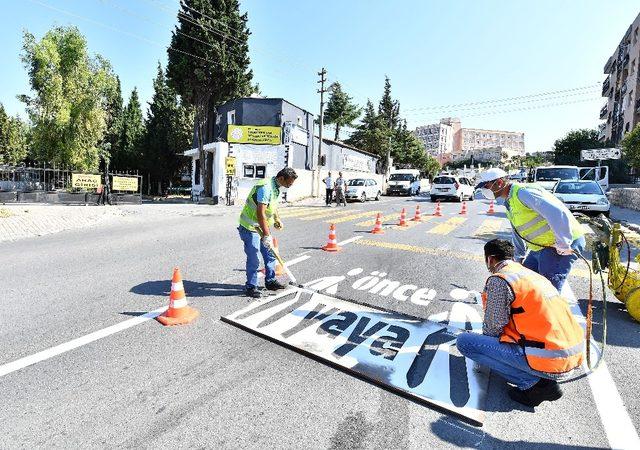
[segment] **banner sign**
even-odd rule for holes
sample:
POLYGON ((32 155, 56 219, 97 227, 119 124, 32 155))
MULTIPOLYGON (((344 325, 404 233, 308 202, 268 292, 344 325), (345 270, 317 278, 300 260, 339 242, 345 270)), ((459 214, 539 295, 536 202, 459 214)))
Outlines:
POLYGON ((344 155, 343 160, 343 165, 342 169, 345 170, 368 172, 370 171, 369 166, 369 161, 368 159, 352 155, 344 155))
POLYGON ((101 175, 95 174, 82 174, 72 173, 72 188, 93 189, 97 189, 101 184, 101 175))
POLYGON ((615 148, 601 148, 599 149, 595 149, 581 150, 581 160, 596 160, 617 159, 621 159, 621 149, 615 148))
POLYGON ((463 357, 456 348, 456 336, 463 331, 456 328, 394 312, 387 312, 341 300, 303 288, 291 288, 279 295, 260 301, 221 319, 226 322, 308 355, 411 398, 444 409, 482 426, 485 414, 482 408, 485 402, 489 373, 477 371, 474 362, 463 357))
POLYGON ((281 144, 281 127, 263 126, 247 126, 229 125, 227 140, 230 143, 266 144, 273 145, 281 144))
POLYGON ((112 189, 115 191, 127 191, 138 192, 138 177, 130 177, 112 176, 112 189))
POLYGON ((303 128, 289 121, 284 123, 284 127, 283 144, 287 145, 291 145, 293 143, 297 143, 306 146, 308 145, 308 132, 303 128))
POLYGON ((225 159, 226 175, 231 176, 237 175, 236 174, 236 158, 234 157, 225 157, 225 159))

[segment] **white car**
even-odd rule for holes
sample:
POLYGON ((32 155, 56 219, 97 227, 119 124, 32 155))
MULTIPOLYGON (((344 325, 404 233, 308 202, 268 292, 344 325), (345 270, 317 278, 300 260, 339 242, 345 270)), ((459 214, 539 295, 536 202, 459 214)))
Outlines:
POLYGON ((442 198, 447 198, 454 199, 460 202, 464 200, 474 200, 474 186, 471 180, 465 177, 461 177, 453 175, 442 175, 435 178, 432 183, 430 193, 431 201, 434 202, 442 198))
POLYGON ((370 199, 379 200, 381 195, 381 188, 374 179, 357 178, 348 180, 347 185, 346 194, 345 196, 347 200, 357 200, 364 202, 370 199))
POLYGON ((567 206, 570 211, 575 212, 602 214, 609 217, 610 209, 610 204, 599 184, 595 181, 559 181, 551 192, 567 206))

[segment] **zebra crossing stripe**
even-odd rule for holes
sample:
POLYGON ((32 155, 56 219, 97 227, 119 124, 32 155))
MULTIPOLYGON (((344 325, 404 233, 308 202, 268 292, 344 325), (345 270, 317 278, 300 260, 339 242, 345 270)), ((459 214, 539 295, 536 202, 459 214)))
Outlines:
POLYGON ((433 216, 423 216, 420 221, 408 221, 406 222, 406 226, 402 227, 397 225, 393 228, 401 231, 405 231, 414 227, 421 223, 427 222, 433 219, 433 216))
MULTIPOLYGON (((399 220, 400 214, 401 213, 396 213, 387 215, 381 217, 382 222, 399 220)), ((361 222, 356 224, 356 226, 369 227, 370 227, 374 226, 376 222, 375 218, 369 220, 361 222)))
POLYGON ((320 207, 310 207, 306 208, 293 208, 283 211, 279 211, 280 217, 293 217, 301 215, 309 214, 313 212, 321 212, 319 211, 325 212, 326 210, 320 207))
POLYGON ((358 219, 363 217, 370 216, 374 216, 381 211, 376 210, 374 211, 369 211, 357 214, 353 214, 348 216, 341 217, 336 219, 329 220, 325 220, 326 223, 332 223, 336 224, 350 221, 358 219))
POLYGON ((358 210, 350 210, 352 211, 346 210, 339 211, 326 211, 324 212, 306 216, 298 216, 297 218, 303 221, 307 221, 314 220, 327 217, 339 217, 350 213, 354 211, 360 211, 358 210))
POLYGON ((503 221, 498 219, 485 219, 482 223, 478 229, 474 232, 473 236, 481 238, 491 239, 495 237, 496 233, 500 231, 502 227, 503 221))
POLYGON ((442 223, 427 231, 427 233, 434 234, 446 235, 455 229, 460 225, 468 219, 461 217, 454 217, 447 220, 446 222, 442 223))

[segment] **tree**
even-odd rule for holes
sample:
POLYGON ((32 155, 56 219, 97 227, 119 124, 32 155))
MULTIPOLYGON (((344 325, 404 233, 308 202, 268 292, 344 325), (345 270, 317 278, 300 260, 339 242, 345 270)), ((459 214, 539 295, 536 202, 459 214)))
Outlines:
POLYGON ((168 61, 167 76, 169 84, 181 96, 182 100, 193 107, 195 112, 195 127, 202 174, 204 181, 204 196, 211 197, 211 158, 206 159, 204 148, 208 117, 215 117, 218 106, 229 100, 251 94, 255 87, 251 85, 252 73, 249 67, 247 14, 239 14, 239 0, 182 0, 178 18, 178 24, 172 36, 171 45, 168 49, 168 61))
POLYGON ((189 148, 191 142, 193 129, 193 115, 190 109, 180 104, 176 92, 167 85, 165 74, 159 62, 156 77, 153 82, 154 92, 145 123, 142 163, 143 171, 149 175, 154 192, 160 194, 186 166, 190 160, 182 155, 185 149, 189 148))
POLYGON ((339 82, 333 82, 330 87, 331 94, 327 105, 327 109, 324 112, 324 124, 335 124, 335 136, 334 140, 338 141, 340 128, 345 126, 349 126, 360 116, 361 110, 356 104, 352 103, 352 98, 343 91, 339 82))
POLYGON ((379 103, 378 113, 384 123, 391 129, 395 129, 399 126, 400 114, 399 112, 400 106, 398 101, 393 99, 391 95, 391 86, 389 77, 385 77, 385 83, 383 95, 379 103))
POLYGON ((555 141, 554 146, 554 163, 558 165, 576 165, 580 164, 580 151, 586 149, 601 148, 608 145, 598 140, 598 131, 594 129, 580 129, 571 131, 564 137, 555 141))
POLYGON ((30 120, 33 126, 31 135, 35 157, 45 162, 68 165, 81 170, 93 170, 98 168, 98 146, 105 132, 107 116, 106 109, 108 93, 112 90, 116 82, 110 64, 103 58, 89 56, 85 39, 76 27, 57 27, 49 30, 39 42, 31 33, 24 32, 22 60, 29 74, 30 85, 35 94, 32 98, 23 94, 20 98, 25 103, 30 120))
POLYGON ((18 117, 12 117, 7 115, 3 105, 0 102, 0 164, 16 164, 26 158, 27 154, 27 150, 28 126, 18 117))
POLYGON ((360 124, 356 126, 356 129, 345 142, 350 145, 377 155, 381 157, 386 156, 386 152, 388 147, 388 128, 382 122, 381 118, 376 113, 372 102, 368 100, 365 110, 365 112, 360 124))
POLYGON ((117 152, 113 156, 112 164, 115 169, 120 170, 141 170, 141 148, 144 131, 144 125, 141 107, 136 87, 134 87, 128 102, 122 113, 119 128, 120 133, 117 152))
POLYGON ((624 157, 628 162, 630 166, 637 170, 640 170, 640 125, 636 125, 631 132, 627 133, 621 143, 622 148, 624 157))
POLYGON ((100 147, 100 155, 105 164, 104 170, 108 166, 110 161, 120 152, 120 142, 123 107, 123 101, 121 93, 121 85, 119 77, 116 76, 114 84, 111 89, 107 94, 106 111, 107 115, 106 124, 106 128, 102 143, 100 147))

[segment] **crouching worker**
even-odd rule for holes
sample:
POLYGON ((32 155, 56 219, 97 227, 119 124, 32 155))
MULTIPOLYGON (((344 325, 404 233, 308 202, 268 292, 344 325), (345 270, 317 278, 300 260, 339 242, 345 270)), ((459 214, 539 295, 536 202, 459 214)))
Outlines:
POLYGON ((514 247, 508 240, 494 239, 484 246, 485 263, 491 274, 487 280, 482 297, 484 313, 483 334, 465 333, 458 337, 457 346, 461 354, 495 371, 515 387, 510 387, 509 396, 515 401, 533 408, 546 400, 551 401, 559 399, 563 394, 557 381, 567 377, 583 361, 584 332, 571 313, 566 301, 545 277, 513 261, 514 247))
POLYGON ((246 255, 246 274, 247 280, 245 286, 247 296, 254 298, 260 298, 261 294, 257 287, 257 275, 259 264, 259 253, 261 253, 264 261, 265 269, 265 289, 274 290, 284 289, 286 286, 277 281, 275 271, 276 259, 272 252, 273 242, 270 226, 281 230, 283 226, 277 211, 281 188, 289 188, 298 176, 293 168, 284 168, 274 177, 258 181, 249 194, 239 219, 238 233, 244 244, 244 251, 246 255))

